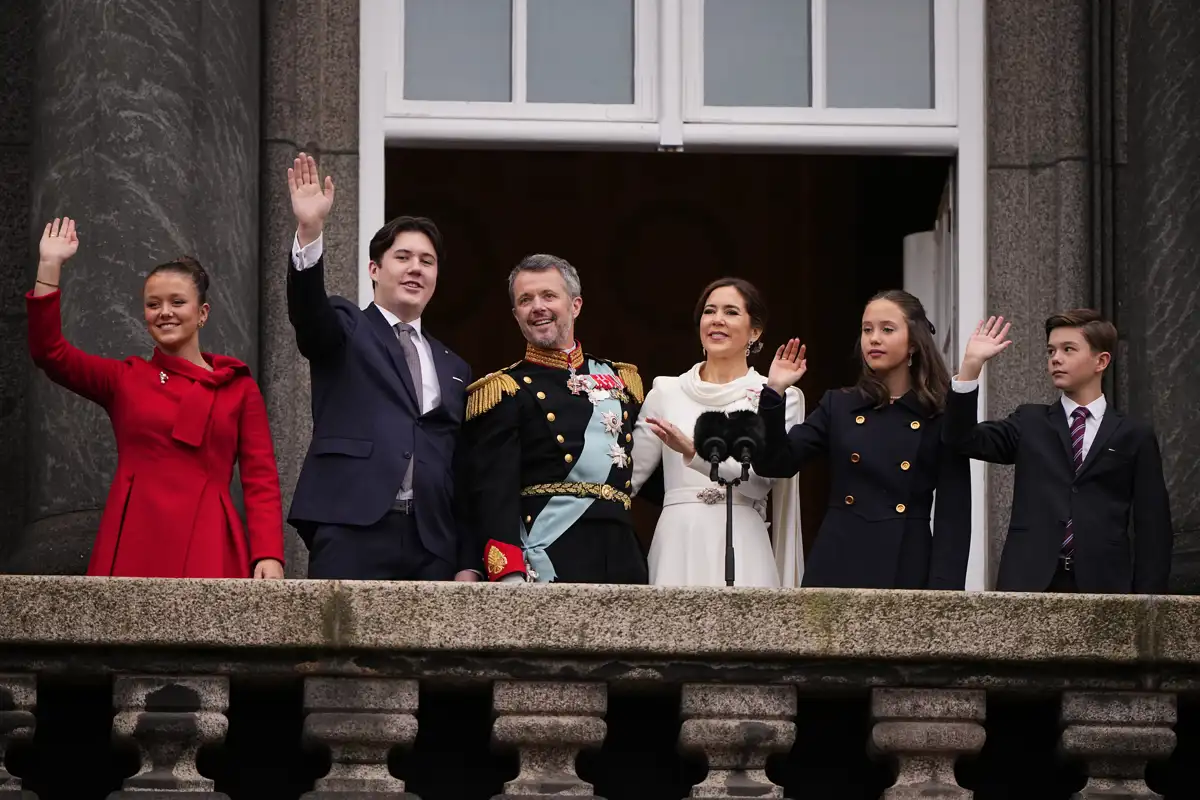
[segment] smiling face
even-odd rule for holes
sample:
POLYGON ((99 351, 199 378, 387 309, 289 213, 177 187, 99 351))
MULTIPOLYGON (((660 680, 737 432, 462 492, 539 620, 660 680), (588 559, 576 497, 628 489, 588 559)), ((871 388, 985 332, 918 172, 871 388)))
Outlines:
POLYGON ((145 323, 154 341, 165 352, 176 353, 195 340, 200 326, 207 320, 210 305, 200 303, 198 290, 192 278, 181 272, 164 270, 151 275, 146 281, 143 294, 145 323))
POLYGON ((707 298, 701 315, 699 332, 702 346, 710 359, 740 354, 744 358, 748 347, 761 336, 763 330, 754 326, 747 311, 745 297, 733 286, 722 286, 713 290, 707 298))
POLYGON ((435 291, 438 274, 438 258, 433 243, 427 235, 418 231, 404 231, 396 235, 391 245, 377 261, 370 262, 369 269, 371 278, 375 283, 374 302, 393 313, 403 321, 409 322, 420 317, 435 291))
POLYGON ((582 297, 570 297, 565 280, 556 268, 536 271, 520 271, 513 281, 514 313, 524 338, 530 343, 543 349, 568 350, 574 345, 574 321, 580 311, 582 304, 582 297))
POLYGON ((863 313, 860 344, 863 360, 875 373, 885 373, 902 365, 907 366, 910 350, 907 321, 900 307, 891 300, 874 300, 867 305, 863 313))
POLYGON ((1055 387, 1068 394, 1078 391, 1099 378, 1108 364, 1111 357, 1108 352, 1095 352, 1084 336, 1082 329, 1075 327, 1058 327, 1049 332, 1047 346, 1048 369, 1055 387))

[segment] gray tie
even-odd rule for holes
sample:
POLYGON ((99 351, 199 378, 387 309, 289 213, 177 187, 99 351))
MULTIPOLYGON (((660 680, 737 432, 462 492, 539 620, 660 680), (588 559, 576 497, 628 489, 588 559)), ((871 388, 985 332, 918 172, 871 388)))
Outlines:
MULTIPOLYGON (((423 412, 423 383, 421 366, 418 354, 412 339, 413 329, 411 325, 401 322, 394 326, 402 350, 411 376, 416 399, 419 412, 423 412)), ((415 452, 409 462, 402 484, 402 491, 411 491, 412 483, 413 466, 415 460, 415 452)))

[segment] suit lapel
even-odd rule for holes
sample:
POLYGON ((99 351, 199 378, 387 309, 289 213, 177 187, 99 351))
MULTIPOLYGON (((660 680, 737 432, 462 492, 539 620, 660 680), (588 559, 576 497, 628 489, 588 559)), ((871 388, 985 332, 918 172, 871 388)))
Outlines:
POLYGON ((1083 475, 1098 458, 1107 442, 1122 423, 1123 419, 1122 415, 1112 410, 1107 410, 1103 417, 1094 440, 1089 448, 1088 453, 1078 473, 1077 478, 1083 475))
POLYGON ((420 415, 420 409, 416 407, 416 396, 413 384, 412 377, 396 334, 377 307, 373 303, 363 310, 371 324, 372 329, 379 338, 389 355, 396 373, 407 395, 418 415, 420 415))
POLYGON ((1055 431, 1062 446, 1070 470, 1074 473, 1074 456, 1065 409, 1060 400, 1048 405, 1048 422, 1055 431))
POLYGON ((451 360, 447 348, 431 336, 426 335, 427 342, 429 343, 436 371, 440 392, 441 402, 439 407, 447 406, 447 399, 455 389, 452 378, 453 374, 451 360))

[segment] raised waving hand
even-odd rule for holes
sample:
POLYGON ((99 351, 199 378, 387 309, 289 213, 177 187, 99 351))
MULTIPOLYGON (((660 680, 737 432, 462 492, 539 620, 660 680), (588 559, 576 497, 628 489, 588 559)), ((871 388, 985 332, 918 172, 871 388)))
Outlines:
POLYGON ((1002 316, 992 316, 979 323, 966 345, 958 379, 964 381, 969 381, 978 379, 984 364, 1009 347, 1013 343, 1007 337, 1012 323, 1007 323, 1002 316))
POLYGON ((46 225, 39 244, 39 259, 34 292, 35 296, 45 295, 57 290, 60 283, 62 265, 77 253, 79 243, 75 220, 68 217, 55 219, 46 225))
POLYGON ((767 386, 782 395, 786 389, 799 381, 807 370, 806 353, 806 346, 800 343, 799 339, 793 338, 778 348, 769 370, 767 386))
POLYGON ((330 212, 335 192, 333 177, 327 174, 322 185, 314 158, 302 152, 294 161, 293 166, 288 169, 288 181, 293 212, 298 224, 299 245, 304 246, 316 240, 321 234, 324 222, 330 212))

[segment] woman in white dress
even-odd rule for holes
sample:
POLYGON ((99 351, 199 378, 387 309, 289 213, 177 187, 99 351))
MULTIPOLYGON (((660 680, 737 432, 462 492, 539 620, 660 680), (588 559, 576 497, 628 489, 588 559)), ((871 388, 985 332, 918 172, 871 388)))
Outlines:
MULTIPOLYGON (((632 488, 635 494, 661 463, 663 470, 665 497, 649 554, 650 583, 657 585, 692 586, 725 586, 726 511, 725 488, 709 480, 710 464, 695 453, 692 431, 701 412, 757 410, 758 396, 767 379, 747 364, 749 354, 759 352, 766 321, 766 307, 754 285, 739 278, 725 278, 712 282, 701 294, 694 317, 706 358, 682 376, 656 378, 644 402, 634 431, 632 488)), ((749 480, 734 488, 733 533, 735 556, 735 586, 798 587, 804 570, 797 477, 774 480, 761 477, 751 471, 749 480), (770 535, 767 526, 768 496, 771 510, 770 535)), ((789 428, 804 419, 804 396, 793 387, 786 395, 786 420, 789 428)), ((730 457, 720 468, 721 477, 730 479, 741 475, 741 465, 730 457)))

